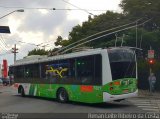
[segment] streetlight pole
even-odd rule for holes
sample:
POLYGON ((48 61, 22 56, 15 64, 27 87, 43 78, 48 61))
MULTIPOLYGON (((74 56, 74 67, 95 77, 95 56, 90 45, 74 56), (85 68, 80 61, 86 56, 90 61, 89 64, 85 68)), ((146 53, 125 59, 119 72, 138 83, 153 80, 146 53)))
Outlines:
POLYGON ((22 9, 18 9, 20 10, 15 10, 1 17, 0 18, 1 19, 15 12, 24 12, 24 10, 22 9))

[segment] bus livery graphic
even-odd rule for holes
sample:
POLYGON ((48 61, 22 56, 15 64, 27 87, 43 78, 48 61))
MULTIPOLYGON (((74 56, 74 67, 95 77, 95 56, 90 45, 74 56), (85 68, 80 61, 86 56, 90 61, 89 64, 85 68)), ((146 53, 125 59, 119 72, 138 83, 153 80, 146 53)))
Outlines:
POLYGON ((54 73, 58 74, 61 78, 63 78, 62 73, 67 71, 67 68, 65 68, 59 67, 58 69, 54 69, 54 67, 52 66, 47 65, 47 67, 51 68, 49 69, 48 70, 47 68, 46 73, 54 73))

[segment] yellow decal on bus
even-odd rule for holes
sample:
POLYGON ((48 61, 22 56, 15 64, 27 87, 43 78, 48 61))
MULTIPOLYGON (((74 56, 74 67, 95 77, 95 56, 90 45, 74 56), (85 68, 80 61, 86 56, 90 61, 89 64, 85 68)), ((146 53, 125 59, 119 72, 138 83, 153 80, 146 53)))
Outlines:
POLYGON ((67 71, 68 69, 69 68, 56 69, 54 69, 54 68, 50 66, 50 70, 46 70, 46 72, 54 72, 58 74, 61 78, 63 78, 62 73, 63 72, 67 71))

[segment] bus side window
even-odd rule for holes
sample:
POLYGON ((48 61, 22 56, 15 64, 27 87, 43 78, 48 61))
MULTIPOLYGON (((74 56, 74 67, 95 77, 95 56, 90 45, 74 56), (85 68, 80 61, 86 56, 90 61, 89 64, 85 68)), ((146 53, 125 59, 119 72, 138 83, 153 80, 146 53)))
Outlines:
POLYGON ((72 84, 75 83, 76 83, 76 65, 75 67, 76 63, 75 65, 76 61, 75 63, 75 58, 71 59, 69 59, 69 72, 68 73, 69 77, 67 78, 69 78, 68 82, 72 84))
POLYGON ((41 74, 40 78, 41 76, 41 81, 45 83, 56 83, 57 79, 56 74, 53 70, 55 70, 54 64, 55 65, 59 62, 57 61, 54 61, 50 62, 42 63, 40 66, 40 71, 41 69, 40 76, 41 74))
POLYGON ((93 84, 96 85, 101 85, 102 83, 102 56, 100 55, 95 55, 94 62, 94 80, 93 84))
POLYGON ((66 79, 66 81, 69 75, 69 68, 70 64, 68 59, 65 60, 60 60, 59 63, 59 67, 58 68, 61 73, 59 74, 61 74, 61 78, 64 79, 66 79))
POLYGON ((13 73, 16 80, 16 82, 24 82, 23 78, 24 80, 24 66, 23 65, 21 66, 17 66, 13 68, 13 73))
POLYGON ((76 60, 76 64, 77 68, 76 66, 77 70, 76 68, 77 73, 77 77, 76 77, 79 82, 81 82, 81 84, 92 84, 92 82, 94 78, 94 64, 93 66, 94 62, 94 57, 92 56, 88 56, 84 57, 78 58, 76 60))

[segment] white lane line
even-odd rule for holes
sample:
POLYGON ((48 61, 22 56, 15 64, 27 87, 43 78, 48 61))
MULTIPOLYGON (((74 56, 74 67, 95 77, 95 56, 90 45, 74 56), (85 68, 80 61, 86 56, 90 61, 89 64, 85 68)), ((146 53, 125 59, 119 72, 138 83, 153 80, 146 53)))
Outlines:
POLYGON ((157 109, 144 109, 142 110, 151 111, 155 111, 159 112, 159 110, 157 109))
POLYGON ((153 109, 160 109, 158 107, 146 106, 137 106, 139 107, 148 109, 152 108, 153 109))
POLYGON ((130 100, 128 101, 139 102, 150 102, 152 100, 130 100))
POLYGON ((157 109, 141 109, 148 112, 149 111, 155 112, 159 112, 159 110, 157 109))
POLYGON ((144 104, 145 103, 141 104, 143 103, 138 103, 134 105, 138 106, 136 105, 141 105, 152 106, 156 106, 156 104, 146 104, 148 103, 144 104))
POLYGON ((149 101, 151 99, 129 99, 127 100, 139 101, 149 101))
POLYGON ((129 101, 135 104, 139 104, 137 103, 142 104, 140 103, 145 104, 150 104, 152 102, 137 102, 129 101))
POLYGON ((132 102, 152 102, 150 101, 142 101, 144 100, 140 101, 133 101, 129 100, 132 102))
POLYGON ((136 106, 142 109, 143 110, 147 111, 147 113, 152 112, 153 113, 154 112, 158 112, 156 113, 160 112, 160 109, 158 105, 160 102, 160 100, 148 99, 142 100, 144 99, 137 99, 133 100, 127 100, 129 101, 135 105, 136 106))

